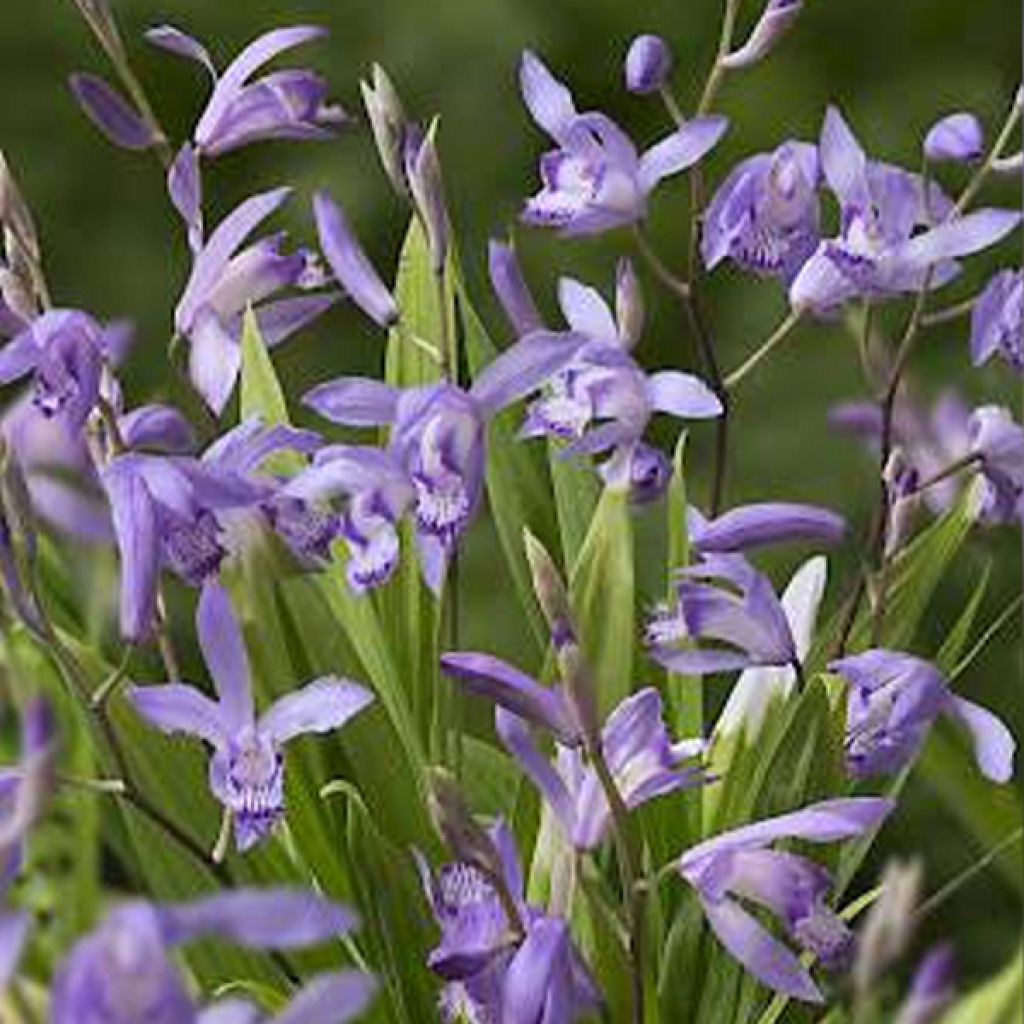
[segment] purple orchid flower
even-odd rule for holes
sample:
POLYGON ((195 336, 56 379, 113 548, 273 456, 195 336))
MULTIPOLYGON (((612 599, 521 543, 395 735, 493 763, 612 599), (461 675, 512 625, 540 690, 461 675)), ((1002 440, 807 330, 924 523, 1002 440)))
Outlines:
POLYGON ((818 186, 821 175, 816 146, 789 140, 773 151, 752 156, 737 165, 717 190, 705 214, 701 248, 704 265, 710 270, 728 258, 742 269, 764 276, 778 277, 788 286, 818 246, 820 240, 818 186))
POLYGON ((185 215, 191 233, 197 240, 191 274, 175 310, 175 330, 190 341, 190 376, 197 390, 215 414, 222 413, 237 380, 241 363, 240 338, 244 313, 252 306, 263 339, 269 347, 281 342, 314 319, 339 298, 336 292, 323 292, 265 302, 284 288, 317 289, 325 283, 313 253, 303 248, 288 254, 281 251, 284 234, 269 236, 240 248, 256 227, 287 200, 291 189, 281 188, 253 196, 243 202, 219 224, 204 244, 201 240, 201 224, 198 220, 197 184, 175 179, 172 171, 172 195, 185 215))
POLYGON ((987 778, 1002 784, 1012 777, 1015 741, 1007 728, 995 715, 976 704, 954 695, 943 676, 931 663, 907 654, 879 649, 873 649, 830 663, 830 669, 840 674, 850 687, 847 715, 846 754, 848 771, 855 779, 892 774, 909 763, 915 757, 935 719, 944 712, 955 719, 971 734, 979 767, 987 778))
MULTIPOLYGON (((683 764, 699 756, 706 746, 701 738, 672 742, 663 721, 661 696, 654 688, 645 688, 624 699, 609 715, 600 733, 603 753, 624 803, 630 810, 667 793, 704 784, 706 778, 700 766, 683 764)), ((611 815, 607 800, 594 768, 584 764, 579 748, 558 745, 554 765, 539 751, 524 718, 498 704, 495 720, 498 736, 546 800, 570 843, 579 850, 591 850, 602 844, 609 834, 611 815)), ((443 661, 448 672, 453 663, 443 661)))
POLYGON ((696 892, 711 927, 720 942, 739 963, 769 988, 808 1002, 822 1002, 822 996, 810 974, 787 944, 773 936, 739 901, 748 901, 765 909, 778 918, 790 939, 828 968, 842 966, 850 954, 853 937, 846 925, 825 902, 832 881, 827 869, 798 854, 771 849, 772 842, 792 838, 811 843, 828 843, 850 838, 876 826, 893 809, 893 801, 876 798, 848 798, 822 802, 715 836, 687 850, 678 861, 678 871, 696 892))
MULTIPOLYGON (((652 415, 657 411, 692 420, 721 416, 721 402, 698 377, 672 370, 645 373, 628 352, 638 339, 636 301, 624 298, 632 292, 620 286, 615 314, 596 290, 568 277, 559 281, 559 300, 562 312, 574 334, 587 339, 565 367, 545 381, 541 396, 530 403, 520 436, 528 438, 544 436, 568 442, 561 452, 564 457, 605 452, 612 448, 627 449, 638 444, 652 415)), ((619 265, 618 282, 632 278, 632 269, 626 260, 619 265)))
MULTIPOLYGON (((154 621, 159 572, 164 565, 195 587, 216 576, 227 553, 225 516, 234 511, 266 509, 272 522, 278 483, 253 471, 272 452, 287 449, 307 453, 319 446, 319 435, 282 426, 264 427, 254 420, 239 425, 212 445, 201 458, 130 454, 115 456, 100 474, 108 498, 121 560, 121 627, 124 637, 139 641, 148 635, 154 621)), ((307 531, 315 546, 316 526, 307 531)))
POLYGON ((172 955, 173 947, 213 936, 255 949, 294 949, 334 939, 351 931, 356 922, 351 912, 308 891, 284 889, 241 889, 212 895, 186 904, 158 905, 139 900, 123 904, 107 914, 98 927, 75 944, 60 967, 55 978, 50 1015, 53 1024, 136 1024, 143 1020, 157 1024, 339 1024, 361 1013, 373 996, 373 977, 352 970, 316 978, 299 991, 288 1008, 268 1019, 247 1002, 238 999, 224 1000, 202 1010, 197 1006, 172 955))
POLYGON ((1004 406, 987 405, 975 408, 968 421, 969 452, 980 460, 980 472, 985 485, 981 506, 981 514, 988 522, 1010 522, 1021 519, 1024 514, 1024 431, 1004 406))
POLYGON ((691 545, 700 554, 724 554, 740 552, 767 545, 796 540, 831 545, 838 543, 845 534, 846 524, 844 518, 826 508, 804 504, 780 502, 767 502, 738 506, 709 521, 692 507, 687 518, 691 545))
POLYGON ((521 219, 530 224, 559 228, 564 235, 595 234, 640 220, 645 214, 649 195, 661 180, 693 166, 715 146, 727 127, 726 119, 716 116, 695 118, 641 154, 619 127, 602 113, 577 113, 570 91, 556 79, 536 55, 528 51, 523 54, 520 70, 520 84, 525 104, 536 123, 555 141, 557 148, 543 156, 540 166, 543 188, 526 203, 521 219))
POLYGON ((1019 225, 1021 213, 1004 209, 983 209, 957 216, 954 207, 935 185, 927 189, 920 177, 884 164, 871 163, 837 109, 829 108, 823 125, 818 153, 825 180, 839 202, 841 218, 840 236, 821 242, 816 251, 804 264, 789 288, 791 306, 825 315, 856 296, 879 298, 918 291, 925 284, 937 289, 958 273, 956 259, 992 246, 1019 225))
MULTIPOLYGON (((357 490, 394 493, 394 465, 401 465, 414 491, 412 505, 424 579, 435 593, 440 592, 448 561, 459 537, 474 515, 482 494, 485 452, 485 424, 492 415, 534 389, 571 359, 584 340, 574 335, 537 332, 511 346, 479 375, 468 391, 446 382, 401 390, 377 381, 358 378, 341 378, 316 387, 304 397, 304 403, 332 422, 353 426, 392 426, 388 450, 394 459, 380 462, 380 486, 365 485, 357 490)), ((329 459, 310 471, 331 475, 329 459)), ((388 507, 382 519, 393 519, 395 506, 388 507)))
POLYGON ((204 585, 197 611, 197 631, 204 656, 220 698, 215 703, 193 686, 176 683, 158 686, 132 686, 127 697, 139 715, 165 733, 185 732, 206 741, 213 749, 209 776, 212 793, 234 820, 236 847, 242 853, 265 838, 284 816, 284 762, 281 748, 296 736, 337 730, 374 700, 371 693, 357 684, 332 677, 320 678, 279 699, 258 718, 255 714, 249 668, 242 634, 225 591, 215 580, 204 585))
POLYGON ((972 360, 975 366, 980 366, 996 354, 1019 374, 1024 374, 1024 271, 1007 269, 994 275, 980 295, 972 312, 970 345, 972 360))
POLYGON ((601 1001, 597 988, 571 938, 566 921, 544 914, 524 902, 522 872, 513 837, 500 820, 489 831, 502 865, 502 880, 512 898, 519 921, 510 921, 492 881, 478 868, 464 861, 447 864, 433 877, 423 857, 416 857, 426 895, 441 932, 441 939, 427 960, 431 969, 446 981, 440 996, 441 1019, 449 1024, 464 1020, 500 1021, 504 1024, 568 1024, 597 1009, 601 1001))
POLYGON ((0 350, 0 384, 6 384, 29 374, 33 375, 33 402, 44 415, 61 417, 71 433, 80 432, 99 397, 101 376, 105 355, 104 329, 95 319, 80 310, 49 310, 33 320, 0 350))
POLYGON ((692 675, 726 672, 758 666, 790 666, 799 671, 800 664, 796 644, 786 615, 769 579, 754 569, 741 554, 713 554, 704 556, 698 563, 679 570, 674 606, 657 607, 647 625, 645 633, 650 655, 656 661, 673 672, 692 675), (678 649, 671 645, 687 639, 702 639, 720 642, 723 647, 678 649))
POLYGON ((155 45, 201 64, 213 80, 214 88, 194 131, 195 147, 202 156, 215 157, 255 142, 274 139, 323 140, 334 137, 334 128, 349 120, 341 108, 327 101, 327 84, 321 76, 308 70, 289 69, 269 73, 251 82, 254 72, 283 52, 326 35, 326 29, 312 26, 296 26, 274 30, 254 39, 219 76, 205 47, 189 35, 171 26, 161 26, 147 31, 146 38, 155 45))

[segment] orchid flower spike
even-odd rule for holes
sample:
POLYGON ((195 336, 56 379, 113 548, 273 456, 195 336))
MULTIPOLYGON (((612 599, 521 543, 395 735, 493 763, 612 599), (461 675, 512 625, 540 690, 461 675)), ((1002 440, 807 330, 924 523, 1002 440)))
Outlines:
POLYGON ((50 1010, 52 1024, 136 1024, 143 1019, 158 1024, 286 1024, 341 1024, 360 1014, 370 1002, 376 985, 371 976, 353 970, 318 976, 301 988, 282 1012, 267 1018, 247 1000, 229 997, 204 1008, 198 1007, 172 954, 175 947, 197 940, 214 937, 254 949, 295 949, 334 940, 349 933, 357 922, 346 908, 330 903, 310 891, 281 888, 277 889, 240 889, 214 894, 189 903, 159 905, 136 899, 110 911, 97 927, 74 945, 56 973, 50 1010), (322 1011, 329 1005, 329 1017, 322 1011))
POLYGON ((543 155, 540 166, 542 189, 526 203, 521 217, 526 223, 560 229, 563 235, 595 234, 635 222, 645 215, 649 195, 662 180, 694 165, 714 147, 726 130, 727 120, 719 116, 695 117, 641 154, 621 129, 605 115, 596 112, 579 114, 567 86, 558 81, 535 54, 525 51, 520 65, 520 86, 525 104, 537 125, 552 138, 557 148, 543 155))
POLYGON ((255 713, 248 661, 242 634, 225 591, 217 582, 208 582, 202 590, 197 611, 197 629, 202 652, 217 689, 218 701, 213 701, 194 686, 178 683, 154 686, 131 686, 127 697, 139 716, 167 734, 183 732, 204 740, 212 749, 209 776, 210 790, 233 819, 237 849, 242 853, 267 837, 285 814, 283 745, 300 735, 336 731, 373 701, 371 692, 352 682, 334 677, 322 677, 279 699, 257 718, 255 713))
POLYGON ((911 762, 917 754, 936 718, 946 713, 967 730, 974 744, 976 758, 981 772, 993 782, 1004 783, 1012 777, 1015 742, 1011 733, 1000 719, 979 705, 953 694, 946 680, 931 663, 908 654, 880 649, 872 649, 831 663, 829 667, 843 677, 850 688, 846 732, 846 759, 848 772, 856 779, 893 774, 911 762))
POLYGON ((852 950, 852 933, 826 901, 832 878, 826 869, 802 855, 772 849, 772 843, 790 838, 817 844, 849 839, 877 826, 894 807, 892 800, 868 797, 829 800, 729 831, 697 844, 682 854, 676 866, 681 876, 694 888, 711 929, 728 952, 748 971, 771 989, 807 1002, 822 1003, 823 997, 810 973, 787 943, 774 937, 742 904, 748 902, 763 908, 779 920, 791 940, 829 970, 845 966, 852 950))

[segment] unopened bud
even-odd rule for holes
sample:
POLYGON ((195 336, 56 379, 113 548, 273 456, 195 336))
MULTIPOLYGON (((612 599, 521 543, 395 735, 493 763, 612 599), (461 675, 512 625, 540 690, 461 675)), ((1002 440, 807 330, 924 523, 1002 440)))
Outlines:
POLYGON ((577 730, 586 740, 587 747, 591 747, 600 742, 600 726, 598 714, 595 682, 580 647, 575 643, 568 643, 558 651, 558 664, 565 691, 574 714, 577 730))
POLYGON ((982 155, 984 150, 984 138, 983 129, 977 117, 970 113, 960 112, 943 117, 932 126, 924 138, 923 149, 925 157, 932 162, 942 161, 965 162, 977 161, 982 155))
POLYGON ((902 449, 897 447, 892 452, 885 467, 883 477, 887 489, 889 521, 886 532, 886 557, 890 558, 903 547, 910 533, 914 517, 920 505, 921 495, 919 488, 920 478, 917 469, 908 462, 902 449))
POLYGON ((644 34, 634 38, 628 50, 625 65, 625 80, 627 89, 632 93, 645 94, 657 91, 665 84, 672 69, 672 56, 666 41, 658 35, 644 34))
POLYGON ((744 45, 721 60, 721 66, 731 70, 735 70, 747 67, 761 60, 771 52, 779 41, 792 26, 800 15, 803 5, 803 0, 768 0, 761 16, 744 45))
POLYGON ((384 169, 395 191, 404 198, 409 193, 405 175, 404 142, 406 117, 399 97, 384 69, 375 64, 372 70, 370 83, 361 82, 360 87, 375 143, 384 169))
POLYGON ((415 205, 426 232, 434 274, 440 274, 446 264, 449 242, 449 221, 445 202, 440 163, 436 147, 437 120, 435 120, 426 134, 415 148, 407 154, 406 172, 415 205))
POLYGON ((642 290, 632 262, 624 256, 618 263, 616 273, 616 318, 619 335, 625 344, 630 348, 636 345, 642 335, 645 319, 645 311, 642 290))
POLYGON ((526 557, 531 571, 534 591, 549 628, 553 645, 557 651, 566 645, 575 642, 571 609, 567 588, 558 569, 546 548, 527 528, 524 532, 524 542, 526 557))

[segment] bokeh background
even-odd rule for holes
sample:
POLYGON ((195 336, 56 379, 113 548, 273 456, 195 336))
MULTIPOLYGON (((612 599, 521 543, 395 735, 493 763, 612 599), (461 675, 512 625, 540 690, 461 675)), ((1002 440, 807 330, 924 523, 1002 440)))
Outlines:
MULTIPOLYGON (((676 55, 675 87, 685 107, 693 104, 717 41, 720 0, 434 0, 221 0, 112 0, 141 76, 174 138, 185 135, 205 97, 206 82, 196 68, 141 44, 140 30, 166 20, 197 34, 223 63, 257 32, 284 23, 311 21, 331 28, 330 40, 306 49, 300 59, 325 71, 339 100, 359 113, 357 82, 375 60, 385 64, 416 114, 442 113, 442 149, 450 198, 471 282, 497 333, 503 328, 486 288, 483 259, 485 239, 513 224, 521 198, 535 186, 535 161, 544 143, 519 104, 515 73, 521 49, 536 48, 573 86, 582 106, 603 108, 640 139, 653 139, 667 128, 659 103, 626 94, 620 64, 632 34, 648 30, 667 36, 676 55)), ((187 270, 187 252, 153 159, 113 149, 78 112, 65 83, 73 70, 105 71, 103 59, 70 0, 0 3, 0 141, 40 221, 51 288, 60 304, 79 305, 105 317, 130 316, 138 325, 138 343, 126 377, 133 400, 170 392, 165 352, 174 302, 187 270)), ((1021 78, 1021 9, 1009 0, 809 0, 800 23, 770 61, 727 82, 718 102, 733 126, 705 167, 712 187, 736 159, 790 137, 814 140, 826 103, 839 103, 871 154, 916 168, 922 134, 938 115, 962 109, 975 111, 994 134, 1021 78)), ((731 501, 773 496, 820 501, 849 512, 854 539, 863 534, 874 492, 869 461, 854 443, 825 429, 828 405, 864 392, 853 344, 840 325, 804 326, 739 395, 728 493, 731 501)), ((392 267, 405 223, 377 165, 365 125, 358 125, 335 143, 259 146, 219 161, 208 183, 212 207, 223 212, 245 194, 287 181, 299 190, 285 218, 296 237, 312 241, 307 199, 313 188, 327 187, 344 203, 379 265, 392 267)), ((928 933, 954 932, 965 975, 975 977, 1004 960, 1019 939, 1020 903, 997 872, 989 872, 962 891, 930 924, 928 933)), ((331 373, 377 370, 382 341, 358 314, 342 307, 274 355, 292 396, 331 373)), ((979 536, 959 559, 929 614, 919 650, 934 651, 987 562, 994 568, 982 621, 992 618, 1021 587, 1020 535, 1004 529, 979 536)), ((981 852, 950 815, 942 794, 912 782, 907 812, 886 832, 886 851, 923 851, 931 888, 967 865, 981 852)), ((725 366, 735 366, 785 312, 779 289, 722 268, 708 281, 709 300, 725 366)), ((969 368, 965 322, 928 333, 911 370, 925 393, 953 383, 973 397, 1020 403, 1020 388, 1001 364, 979 372, 969 368)), ((556 275, 569 272, 607 288, 626 237, 567 243, 538 232, 519 231, 519 249, 537 291, 551 309, 556 275)), ((508 588, 499 585, 495 541, 485 522, 475 530, 464 578, 470 593, 469 641, 514 653, 519 627, 507 613, 508 588)), ((1005 630, 963 681, 971 696, 998 710, 1024 735, 1020 630, 1018 623, 1005 630)), ((672 300, 650 295, 650 324, 639 354, 649 364, 691 365, 694 355, 672 300)), ((663 189, 653 209, 653 231, 670 261, 677 259, 686 209, 685 188, 678 182, 663 189)), ((969 294, 994 269, 1019 260, 1019 239, 978 260, 946 294, 950 302, 969 294)), ((695 493, 704 495, 711 433, 700 427, 692 452, 695 493)), ((833 559, 832 601, 856 563, 852 544, 833 559)), ((657 509, 641 523, 642 547, 656 558, 657 509)), ((1012 182, 990 190, 985 200, 1019 205, 1019 186, 1012 182)), ((766 563, 780 581, 794 565, 795 553, 766 563)), ((748 0, 741 16, 746 27, 761 4, 748 0)), ((898 323, 890 310, 880 323, 893 333, 898 323)))

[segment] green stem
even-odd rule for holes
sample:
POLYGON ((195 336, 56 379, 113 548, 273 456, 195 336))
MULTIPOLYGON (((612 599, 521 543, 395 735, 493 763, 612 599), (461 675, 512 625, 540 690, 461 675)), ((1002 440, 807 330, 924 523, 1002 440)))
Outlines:
POLYGON ((795 310, 790 312, 780 325, 773 332, 740 366, 725 378, 725 386, 728 390, 732 391, 766 358, 773 352, 790 333, 800 320, 801 316, 800 312, 795 310))
POLYGON ((722 62, 731 50, 736 18, 741 0, 726 0, 723 15, 718 46, 714 62, 708 76, 697 109, 697 117, 706 114, 711 107, 727 71, 722 62))
POLYGON ((1021 113, 1021 109, 1016 98, 1000 132, 988 153, 970 180, 946 219, 951 219, 961 215, 968 207, 992 170, 994 164, 1002 155, 1009 143, 1021 113))

